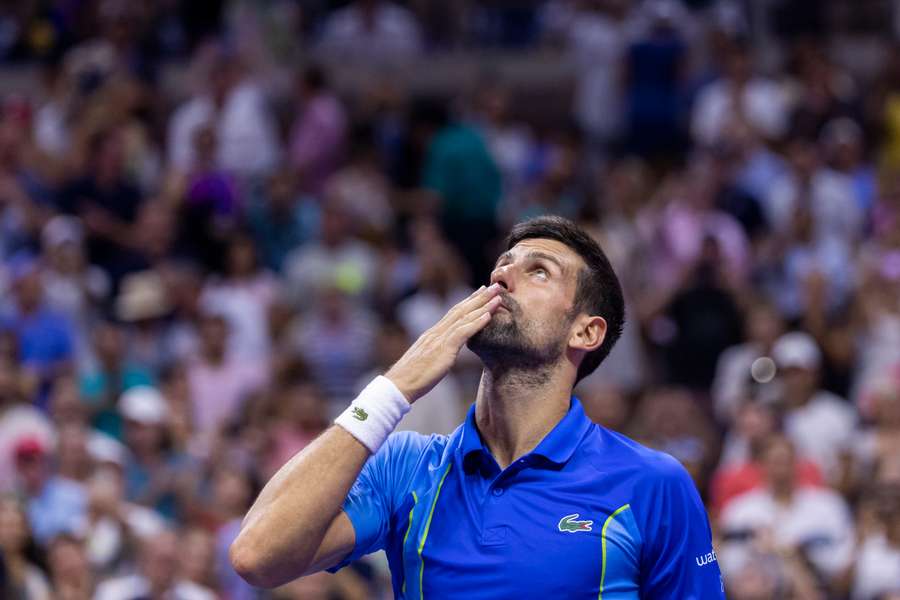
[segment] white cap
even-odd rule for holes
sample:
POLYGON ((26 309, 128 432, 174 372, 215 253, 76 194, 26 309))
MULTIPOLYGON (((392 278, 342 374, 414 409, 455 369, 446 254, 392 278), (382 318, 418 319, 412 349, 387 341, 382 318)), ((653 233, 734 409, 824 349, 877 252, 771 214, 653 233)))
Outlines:
POLYGON ((87 450, 90 457, 97 463, 112 463, 124 468, 128 451, 126 447, 120 442, 114 438, 106 434, 95 431, 90 436, 87 441, 87 450))
POLYGON ((42 241, 45 246, 54 247, 66 243, 71 243, 80 244, 83 239, 83 228, 80 221, 76 217, 62 216, 56 216, 49 220, 43 228, 41 233, 42 241))
POLYGON ((163 423, 168 416, 169 411, 166 399, 156 388, 149 386, 136 386, 126 391, 121 395, 118 406, 120 414, 127 419, 146 425, 158 425, 163 423))
POLYGON ((115 303, 116 314, 119 319, 130 322, 161 317, 168 313, 171 309, 171 303, 165 283, 158 272, 149 270, 131 274, 123 278, 120 291, 115 303))
POLYGON ((783 335, 776 341, 772 350, 772 356, 779 368, 797 367, 810 370, 818 369, 821 363, 821 353, 815 340, 807 333, 795 331, 783 335))

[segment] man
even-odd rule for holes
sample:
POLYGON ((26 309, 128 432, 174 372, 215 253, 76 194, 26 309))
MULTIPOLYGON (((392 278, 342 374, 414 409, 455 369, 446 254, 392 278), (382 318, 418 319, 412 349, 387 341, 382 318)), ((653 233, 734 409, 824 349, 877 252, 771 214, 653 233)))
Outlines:
POLYGON ((41 544, 46 544, 56 535, 62 533, 79 533, 86 523, 87 493, 81 484, 63 477, 55 473, 52 466, 52 458, 49 446, 37 436, 25 436, 18 441, 14 448, 15 465, 19 483, 19 495, 25 498, 29 523, 36 541, 41 544))
POLYGON ((772 357, 778 369, 784 407, 783 428, 801 456, 816 463, 827 481, 834 482, 841 480, 844 460, 850 449, 857 429, 858 417, 853 406, 831 392, 821 389, 822 355, 817 343, 809 334, 798 330, 781 335, 772 348, 772 357))
POLYGON ((171 598, 181 600, 213 600, 218 596, 207 588, 179 576, 179 566, 183 558, 178 533, 168 530, 142 540, 139 550, 138 571, 134 573, 109 579, 98 586, 94 598, 98 600, 139 600, 147 598, 171 598))
POLYGON ((26 253, 17 254, 10 262, 9 267, 12 292, 0 308, 0 332, 9 332, 17 341, 22 365, 34 374, 40 384, 38 403, 41 407, 45 407, 47 389, 54 378, 71 372, 74 346, 71 323, 65 316, 53 310, 46 301, 44 290, 42 265, 38 259, 26 253))
POLYGON ((397 598, 724 598, 707 516, 689 476, 675 460, 591 423, 571 391, 576 382, 593 371, 608 353, 621 331, 625 309, 618 281, 600 246, 572 223, 557 217, 542 217, 516 225, 491 275, 491 286, 477 290, 420 337, 384 377, 376 378, 322 436, 288 462, 268 483, 248 513, 230 554, 234 568, 252 584, 269 587, 324 568, 335 570, 369 552, 386 548, 397 598), (410 407, 448 372, 464 343, 485 363, 477 398, 464 424, 448 437, 388 433, 410 407))
POLYGON ((825 579, 834 584, 844 575, 853 558, 855 538, 851 511, 841 495, 826 487, 804 486, 798 477, 797 458, 793 444, 785 435, 776 433, 765 439, 760 450, 760 459, 764 472, 765 485, 736 497, 721 514, 720 525, 728 542, 723 542, 722 557, 723 568, 730 581, 732 574, 739 573, 754 550, 754 545, 763 545, 766 538, 770 539, 782 557, 796 558, 803 557, 825 579))

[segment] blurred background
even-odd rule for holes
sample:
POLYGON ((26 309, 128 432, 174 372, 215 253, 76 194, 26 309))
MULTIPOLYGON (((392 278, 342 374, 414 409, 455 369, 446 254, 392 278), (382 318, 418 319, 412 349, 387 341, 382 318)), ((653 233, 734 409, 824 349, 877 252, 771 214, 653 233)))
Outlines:
MULTIPOLYGON (((389 599, 387 564, 376 555, 334 575, 318 574, 268 593, 251 589, 229 567, 226 550, 259 487, 451 306, 485 281, 511 224, 547 212, 575 219, 604 245, 625 287, 630 321, 611 357, 577 389, 592 419, 678 457, 691 472, 708 506, 729 599, 900 599, 900 3, 895 0, 405 0, 157 0, 17 0, 0 6, 0 598, 115 600, 171 596, 181 599, 389 599)), ((405 418, 402 428, 447 434, 460 422, 478 384, 479 361, 465 350, 456 369, 405 418)))

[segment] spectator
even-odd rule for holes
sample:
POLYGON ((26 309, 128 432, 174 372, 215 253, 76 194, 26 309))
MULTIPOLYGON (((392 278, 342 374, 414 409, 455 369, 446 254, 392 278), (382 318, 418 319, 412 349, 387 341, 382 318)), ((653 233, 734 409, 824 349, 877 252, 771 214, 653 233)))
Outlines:
MULTIPOLYGON (((758 401, 747 400, 738 407, 732 427, 725 438, 720 463, 710 483, 710 495, 711 509, 719 515, 728 506, 731 501, 745 493, 762 488, 765 484, 765 472, 760 455, 768 438, 776 432, 776 420, 773 408, 758 401)), ((796 470, 795 477, 798 485, 806 487, 820 487, 825 485, 822 473, 817 464, 805 458, 797 458, 795 465, 796 470)))
POLYGON ((224 277, 210 281, 203 293, 201 303, 209 309, 226 317, 229 323, 229 353, 255 360, 267 360, 270 350, 269 327, 269 313, 280 292, 279 284, 273 274, 259 265, 254 244, 251 238, 242 234, 236 234, 229 239, 227 245, 224 277))
POLYGON ((204 79, 207 83, 200 92, 177 108, 169 122, 167 136, 168 156, 171 166, 181 172, 189 172, 196 164, 195 146, 191 143, 198 128, 210 123, 214 125, 217 148, 216 165, 238 176, 258 176, 271 172, 280 156, 273 124, 269 119, 266 101, 261 87, 249 77, 239 58, 227 55, 223 50, 213 49, 204 79))
POLYGON ((453 250, 442 240, 427 241, 423 238, 422 243, 429 244, 429 248, 422 247, 418 268, 418 290, 400 303, 396 308, 399 320, 412 337, 418 337, 440 320, 448 310, 472 293, 473 289, 466 284, 465 267, 453 250))
POLYGON ((900 463, 897 459, 897 454, 884 457, 874 478, 873 499, 879 513, 879 526, 863 538, 855 563, 852 596, 854 600, 866 600, 889 597, 891 593, 900 593, 900 494, 900 463))
MULTIPOLYGON (((765 443, 761 454, 766 483, 764 488, 749 492, 736 498, 727 506, 720 519, 720 526, 726 535, 746 532, 749 537, 770 535, 778 546, 805 554, 819 573, 830 580, 841 577, 851 563, 854 549, 854 532, 849 508, 839 494, 825 488, 801 487, 796 480, 796 458, 792 443, 782 435, 772 435, 765 443)), ((720 563, 727 578, 730 571, 739 569, 742 562, 746 560, 747 542, 734 541, 720 546, 720 563)))
POLYGON ((629 32, 625 2, 613 1, 607 2, 569 3, 554 14, 550 12, 548 27, 551 32, 558 30, 578 71, 573 111, 575 117, 594 145, 615 141, 622 132, 623 120, 623 92, 622 88, 624 60, 627 50, 629 32))
MULTIPOLYGON (((55 442, 57 433, 53 422, 48 419, 46 414, 28 401, 29 396, 28 389, 32 387, 31 378, 13 362, 2 360, 0 364, 0 493, 12 492, 16 486, 15 448, 21 439, 32 438, 39 440, 48 448, 55 442)), ((54 391, 65 385, 66 380, 62 379, 54 383, 54 391)))
POLYGON ((143 197, 140 191, 126 171, 123 132, 119 129, 112 128, 95 133, 90 139, 86 167, 80 175, 67 184, 61 195, 62 209, 81 218, 88 232, 88 254, 90 263, 103 267, 111 276, 114 282, 118 282, 126 273, 140 268, 141 262, 134 243, 135 224, 143 197))
MULTIPOLYGON (((721 354, 717 363, 715 377, 711 389, 716 415, 721 421, 729 424, 733 423, 738 409, 742 401, 751 396, 754 378, 752 374, 756 363, 757 368, 769 365, 772 348, 776 341, 784 332, 784 325, 780 316, 774 306, 764 301, 752 303, 747 315, 745 341, 727 349, 721 354)), ((766 372, 762 374, 760 383, 765 383, 766 372)))
POLYGON ((470 284, 487 280, 491 261, 488 257, 488 244, 497 234, 497 209, 502 194, 500 173, 482 137, 474 128, 452 120, 445 107, 433 100, 424 100, 414 108, 412 119, 412 135, 426 151, 422 182, 425 188, 435 193, 439 199, 439 212, 445 237, 455 245, 470 267, 470 284))
POLYGON ((234 570, 228 557, 228 549, 238 534, 243 517, 251 504, 254 487, 246 470, 231 464, 224 463, 218 466, 214 471, 212 478, 213 497, 211 504, 219 513, 215 516, 215 567, 221 589, 227 600, 256 600, 257 592, 242 579, 234 570))
POLYGON ((108 276, 102 269, 88 263, 83 246, 83 229, 79 221, 70 217, 58 216, 49 221, 42 230, 43 262, 45 268, 42 275, 45 299, 49 308, 65 316, 72 325, 76 356, 89 356, 89 331, 97 315, 98 309, 108 298, 111 290, 108 276))
POLYGON ((822 130, 821 139, 825 156, 834 171, 847 177, 853 189, 853 196, 861 213, 868 219, 874 205, 877 188, 875 167, 864 156, 864 134, 858 123, 846 116, 827 122, 822 130))
POLYGON ((248 208, 247 221, 255 246, 259 250, 261 263, 273 272, 282 274, 286 258, 292 250, 309 241, 318 229, 319 207, 312 198, 299 192, 296 174, 289 168, 283 167, 276 170, 269 178, 264 189, 248 208))
POLYGON ((46 387, 54 377, 68 373, 73 366, 73 342, 71 324, 61 315, 50 309, 45 301, 41 277, 41 268, 36 259, 28 256, 18 256, 13 266, 13 302, 6 306, 2 320, 3 329, 15 333, 19 350, 19 358, 24 366, 34 373, 43 387, 42 394, 46 393, 46 387))
POLYGON ((856 436, 852 450, 853 454, 853 479, 858 489, 862 487, 863 482, 872 480, 876 472, 876 467, 893 457, 900 455, 900 372, 895 373, 887 373, 881 378, 870 383, 862 394, 863 405, 871 407, 866 412, 871 415, 871 423, 856 436))
POLYGON ((83 485, 89 477, 93 467, 88 448, 88 439, 90 431, 83 422, 72 421, 67 423, 60 423, 58 427, 59 431, 57 455, 58 455, 56 469, 59 476, 83 485))
POLYGON ((313 380, 325 395, 329 403, 329 417, 335 417, 341 406, 353 398, 355 384, 370 365, 375 351, 376 322, 373 314, 366 308, 356 305, 342 287, 341 281, 335 281, 334 286, 322 292, 312 311, 294 321, 289 334, 290 354, 302 360, 310 369, 313 380))
POLYGON ((229 352, 230 345, 228 340, 231 333, 226 317, 216 313, 207 313, 202 316, 199 327, 200 343, 197 353, 191 359, 187 369, 187 375, 193 407, 194 428, 197 434, 211 442, 210 435, 214 440, 240 414, 248 395, 262 388, 267 383, 268 374, 263 363, 243 359, 229 352))
POLYGON ((270 477, 293 456, 313 441, 328 426, 327 405, 321 393, 306 377, 304 373, 293 372, 286 375, 285 380, 275 392, 275 414, 268 432, 270 446, 265 462, 264 473, 266 477, 270 477))
POLYGON ((361 60, 373 62, 391 62, 403 59, 410 60, 421 50, 422 43, 420 29, 415 17, 408 9, 384 0, 356 0, 344 8, 333 13, 324 24, 317 46, 321 52, 338 56, 343 60, 361 60))
POLYGON ((119 321, 125 323, 125 335, 126 361, 141 365, 153 374, 159 372, 167 360, 168 350, 167 345, 165 319, 172 311, 172 302, 161 272, 153 269, 130 274, 123 281, 114 305, 115 316, 119 321))
POLYGON ((828 481, 835 482, 841 477, 841 471, 848 455, 857 424, 857 417, 852 407, 835 395, 819 388, 821 354, 815 341, 807 334, 794 331, 781 336, 772 348, 772 355, 779 372, 779 377, 782 387, 784 431, 794 444, 799 454, 816 462, 828 481))
MULTIPOLYGON (((504 202, 521 195, 527 183, 529 161, 535 145, 534 135, 529 125, 515 116, 513 107, 513 93, 508 87, 491 79, 486 79, 476 96, 474 111, 472 118, 486 142, 492 157, 502 174, 504 202)), ((608 93, 604 90, 604 96, 609 97, 608 93)))
POLYGON ((675 387, 650 389, 641 400, 627 434, 651 447, 667 453, 675 457, 682 463, 699 487, 705 487, 706 478, 714 465, 716 446, 715 434, 708 418, 703 413, 697 398, 686 389, 675 387))
POLYGON ((319 239, 293 250, 285 259, 284 272, 287 283, 286 293, 291 304, 298 308, 307 308, 317 295, 337 280, 346 293, 361 300, 367 299, 372 292, 376 270, 376 265, 370 246, 351 236, 349 216, 341 207, 329 203, 323 206, 319 239))
POLYGON ((332 175, 326 190, 327 201, 340 205, 356 225, 356 233, 368 239, 377 239, 387 234, 392 223, 393 211, 391 192, 387 179, 380 171, 379 158, 374 142, 374 130, 369 126, 364 124, 355 127, 352 133, 346 165, 332 175))
POLYGON ((58 600, 80 600, 92 597, 95 585, 95 581, 88 561, 84 543, 78 538, 68 535, 60 535, 53 539, 49 546, 48 553, 48 563, 52 595, 58 600))
POLYGON ((166 531, 158 535, 147 539, 141 545, 137 573, 109 579, 98 586, 95 596, 95 600, 136 600, 144 597, 162 596, 168 594, 187 600, 213 600, 216 596, 211 590, 179 577, 179 540, 173 531, 166 531))
POLYGON ((179 570, 183 580, 212 591, 216 591, 217 585, 214 573, 214 539, 207 530, 195 527, 184 532, 180 541, 183 552, 179 570))
POLYGON ((38 437, 26 437, 19 440, 14 448, 16 469, 21 493, 27 500, 27 513, 31 529, 37 542, 43 546, 59 533, 78 533, 86 525, 87 495, 83 485, 55 474, 52 470, 49 448, 38 437))
POLYGON ((95 366, 81 374, 79 385, 80 396, 90 409, 92 426, 101 431, 120 439, 122 435, 120 418, 116 410, 116 403, 123 392, 136 386, 153 385, 155 379, 152 373, 138 362, 129 359, 126 349, 125 333, 120 325, 108 321, 97 324, 93 332, 93 354, 95 358, 95 366))
POLYGON ((140 544, 142 540, 158 535, 164 531, 166 524, 164 519, 152 509, 125 501, 124 466, 128 450, 120 446, 94 444, 95 467, 87 484, 89 498, 88 519, 85 541, 87 557, 92 571, 99 579, 116 573, 131 564, 134 558, 135 546, 140 544))
POLYGON ((686 145, 686 134, 682 125, 684 72, 687 50, 685 41, 675 22, 678 3, 673 2, 646 3, 649 20, 647 31, 631 43, 626 55, 624 81, 625 79, 626 146, 629 150, 641 156, 658 160, 668 155, 683 151, 686 145))
POLYGON ((520 192, 520 197, 511 197, 504 208, 506 212, 511 213, 508 218, 509 226, 522 220, 546 214, 553 214, 572 219, 577 217, 583 202, 577 179, 578 160, 579 152, 578 143, 564 135, 561 140, 548 144, 547 154, 535 183, 526 191, 520 192))
POLYGON ((649 203, 637 218, 639 230, 649 249, 650 268, 646 269, 651 288, 646 295, 655 304, 662 290, 677 289, 680 279, 700 262, 704 250, 711 251, 715 242, 721 259, 720 272, 729 288, 739 287, 746 279, 750 271, 751 255, 748 239, 741 225, 732 216, 715 207, 715 166, 707 156, 700 156, 690 164, 683 174, 674 178, 660 188, 657 202, 649 203))
POLYGON ((179 189, 170 193, 181 195, 177 209, 180 221, 178 229, 178 240, 186 255, 213 269, 221 268, 221 258, 225 243, 223 239, 233 229, 242 209, 237 182, 232 174, 218 163, 218 150, 219 144, 215 128, 207 123, 198 126, 193 134, 192 142, 195 150, 194 162, 181 180, 179 189))
POLYGON ((725 258, 715 238, 707 237, 704 241, 700 256, 687 276, 683 285, 669 300, 663 313, 673 327, 674 335, 663 343, 670 369, 668 376, 672 381, 698 389, 707 389, 712 382, 716 362, 723 351, 741 339, 741 317, 729 278, 734 277, 727 270, 725 258))
POLYGON ((36 563, 38 558, 36 546, 32 538, 25 512, 21 504, 13 498, 6 497, 0 500, 0 548, 2 552, 5 580, 1 589, 4 597, 15 598, 25 598, 39 600, 48 600, 52 597, 48 581, 36 563))
POLYGON ((594 422, 610 430, 623 433, 629 419, 629 408, 628 401, 622 391, 613 385, 605 385, 601 383, 587 384, 581 384, 582 391, 577 394, 588 417, 594 422))
POLYGON ((796 137, 813 138, 822 133, 828 122, 836 119, 849 117, 857 113, 859 106, 859 90, 855 81, 846 71, 830 60, 820 46, 807 42, 802 42, 796 45, 795 57, 796 69, 796 80, 791 82, 795 89, 791 90, 793 97, 792 131, 796 137))
POLYGON ((725 69, 722 77, 708 85, 700 91, 694 105, 691 117, 691 134, 696 143, 710 147, 720 140, 724 131, 733 120, 744 120, 764 139, 777 140, 787 132, 789 103, 784 93, 777 83, 765 77, 754 74, 750 51, 748 47, 736 44, 728 50, 725 69))
POLYGON ((301 103, 301 109, 298 113, 298 118, 292 128, 290 144, 290 163, 298 172, 302 192, 319 195, 324 191, 325 183, 337 169, 344 152, 347 132, 347 119, 343 106, 335 92, 331 90, 325 73, 320 67, 309 67, 298 80, 298 93, 301 103))
POLYGON ((136 386, 124 392, 119 401, 118 408, 125 423, 124 440, 131 452, 124 466, 126 500, 152 508, 168 520, 177 520, 186 508, 190 494, 191 467, 186 457, 173 451, 167 451, 164 446, 169 410, 167 401, 156 389, 148 386, 136 386))
POLYGON ((796 213, 803 211, 808 212, 811 223, 811 235, 814 240, 842 244, 847 251, 859 239, 865 222, 862 204, 855 196, 854 183, 849 177, 822 164, 821 149, 811 142, 797 140, 790 143, 788 151, 789 171, 772 183, 768 196, 762 198, 769 221, 776 232, 784 233, 792 228, 796 213))

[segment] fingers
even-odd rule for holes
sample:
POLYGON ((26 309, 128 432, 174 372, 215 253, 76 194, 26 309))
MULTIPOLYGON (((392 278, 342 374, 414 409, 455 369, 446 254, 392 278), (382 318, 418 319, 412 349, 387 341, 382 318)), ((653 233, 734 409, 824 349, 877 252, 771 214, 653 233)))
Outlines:
POLYGON ((501 304, 501 300, 500 296, 494 296, 483 306, 471 312, 454 327, 453 332, 453 336, 457 344, 461 345, 467 341, 470 337, 485 327, 501 304))
POLYGON ((446 316, 448 324, 457 324, 461 318, 464 318, 473 311, 483 307, 486 303, 499 294, 503 287, 498 284, 494 284, 490 286, 483 286, 474 292, 464 300, 460 302, 451 309, 446 316))

